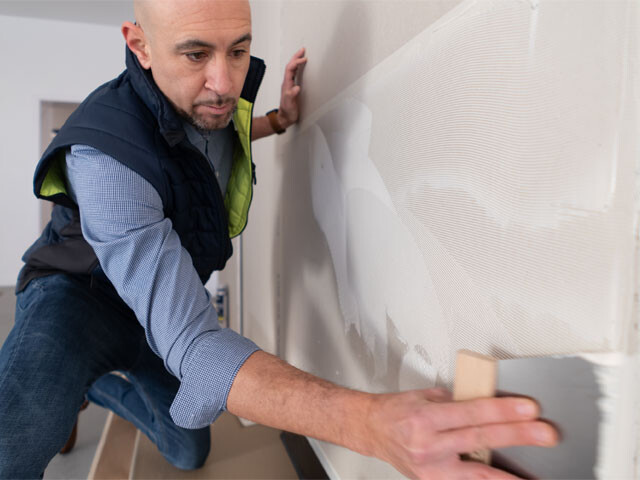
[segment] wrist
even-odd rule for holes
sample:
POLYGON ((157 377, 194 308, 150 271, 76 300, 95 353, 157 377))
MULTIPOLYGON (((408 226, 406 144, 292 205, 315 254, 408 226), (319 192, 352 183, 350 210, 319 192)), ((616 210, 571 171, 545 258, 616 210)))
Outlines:
POLYGON ((367 456, 376 456, 375 424, 376 420, 374 415, 377 395, 353 390, 347 390, 346 393, 348 397, 344 402, 345 409, 342 413, 343 424, 341 443, 348 448, 361 454, 367 456))

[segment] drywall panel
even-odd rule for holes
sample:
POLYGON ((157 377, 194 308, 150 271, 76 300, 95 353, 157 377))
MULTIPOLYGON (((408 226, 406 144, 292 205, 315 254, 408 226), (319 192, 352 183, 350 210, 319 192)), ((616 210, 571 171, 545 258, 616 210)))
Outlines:
MULTIPOLYGON (((292 1, 283 1, 281 17, 282 52, 295 51, 297 44, 307 47, 310 60, 305 71, 305 84, 303 112, 310 113, 329 100, 444 14, 462 0, 315 0, 292 1)), ((281 59, 283 68, 288 59, 286 53, 281 59)))
MULTIPOLYGON (((282 219, 280 286, 281 353, 294 364, 339 383, 373 392, 451 384, 455 351, 463 347, 501 358, 598 352, 635 352, 635 323, 638 136, 638 5, 632 1, 464 1, 445 14, 443 4, 424 2, 396 9, 373 2, 284 2, 281 20, 282 50, 290 50, 302 42, 309 45, 310 64, 305 73, 305 120, 296 132, 280 143, 278 153, 285 162, 278 207, 282 219), (379 59, 371 46, 395 44, 379 59)), ((314 443, 333 475, 348 478, 394 475, 378 463, 327 444, 314 443)), ((606 418, 615 425, 629 411, 620 410, 606 418)), ((626 456, 622 470, 628 472, 634 455, 626 456)), ((624 431, 625 441, 636 434, 624 431)))

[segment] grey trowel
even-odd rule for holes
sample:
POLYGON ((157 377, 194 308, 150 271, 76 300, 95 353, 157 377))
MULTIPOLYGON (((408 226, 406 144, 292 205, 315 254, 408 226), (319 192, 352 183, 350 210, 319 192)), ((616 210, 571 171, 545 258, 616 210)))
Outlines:
MULTIPOLYGON (((526 478, 565 479, 593 479, 597 453, 599 428, 601 416, 598 403, 602 393, 595 376, 593 363, 578 357, 552 358, 528 358, 499 361, 467 351, 460 351, 458 356, 454 394, 456 399, 491 396, 487 389, 493 386, 502 394, 506 392, 536 398, 542 409, 542 418, 554 424, 561 434, 561 443, 555 448, 533 447, 511 447, 492 452, 492 463, 526 478), (480 388, 486 390, 481 394, 464 394, 480 388)), ((487 452, 473 453, 476 460, 488 460, 487 452)))

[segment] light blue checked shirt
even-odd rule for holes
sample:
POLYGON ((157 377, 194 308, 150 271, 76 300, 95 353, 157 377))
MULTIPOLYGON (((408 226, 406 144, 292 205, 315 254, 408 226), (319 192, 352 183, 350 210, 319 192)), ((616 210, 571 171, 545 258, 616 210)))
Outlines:
MULTIPOLYGON (((168 371, 182 381, 170 410, 172 418, 177 425, 187 428, 201 428, 213 422, 224 411, 230 388, 237 372, 247 358, 259 349, 254 343, 231 330, 220 327, 209 294, 198 277, 189 254, 182 246, 170 220, 164 216, 161 198, 155 189, 142 177, 116 160, 89 146, 74 145, 66 155, 67 176, 70 193, 79 206, 83 236, 94 250, 104 271, 122 298, 133 311, 145 330, 148 344, 162 358, 168 371)), ((231 155, 227 153, 224 139, 209 153, 209 142, 200 143, 187 129, 188 137, 201 151, 206 152, 216 173, 230 169, 231 155)), ((224 189, 229 176, 225 178, 220 186, 224 189)))

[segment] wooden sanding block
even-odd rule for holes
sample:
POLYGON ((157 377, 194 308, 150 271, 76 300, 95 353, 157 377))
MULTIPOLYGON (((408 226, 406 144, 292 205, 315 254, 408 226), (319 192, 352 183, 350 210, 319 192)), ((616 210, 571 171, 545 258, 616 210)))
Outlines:
MULTIPOLYGON (((498 370, 496 359, 467 350, 460 350, 457 354, 453 396, 455 401, 461 401, 481 398, 494 397, 496 392, 498 370)), ((465 459, 476 461, 489 464, 491 460, 491 454, 489 449, 473 452, 465 455, 465 459)))

